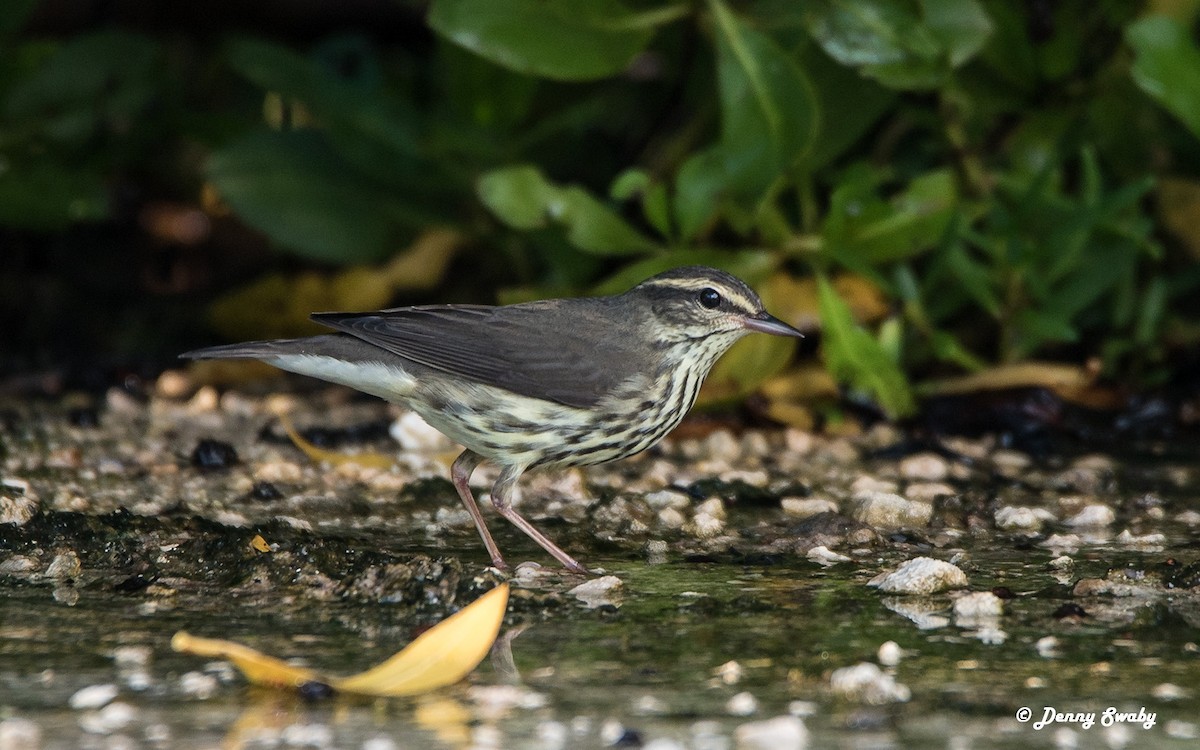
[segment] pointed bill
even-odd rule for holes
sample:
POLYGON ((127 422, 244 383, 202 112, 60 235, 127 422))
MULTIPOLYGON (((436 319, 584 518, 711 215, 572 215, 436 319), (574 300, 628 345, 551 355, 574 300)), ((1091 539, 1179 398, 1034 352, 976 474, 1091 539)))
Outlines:
POLYGON ((774 335, 802 338, 804 333, 764 311, 752 316, 746 317, 743 321, 743 326, 750 331, 759 332, 774 335))

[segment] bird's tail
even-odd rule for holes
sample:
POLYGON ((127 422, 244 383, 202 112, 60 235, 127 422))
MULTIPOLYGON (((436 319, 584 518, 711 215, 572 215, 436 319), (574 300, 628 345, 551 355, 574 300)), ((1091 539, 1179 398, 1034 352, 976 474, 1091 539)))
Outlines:
POLYGON ((298 339, 284 339, 215 346, 182 353, 181 358, 200 360, 217 359, 258 359, 281 369, 345 385, 393 401, 402 402, 411 395, 416 380, 401 358, 353 336, 337 333, 298 339))
POLYGON ((180 358, 199 360, 224 359, 255 359, 268 361, 281 356, 302 354, 321 350, 310 343, 315 339, 334 339, 335 335, 315 337, 308 339, 282 339, 239 343, 214 346, 190 351, 180 354, 180 358))

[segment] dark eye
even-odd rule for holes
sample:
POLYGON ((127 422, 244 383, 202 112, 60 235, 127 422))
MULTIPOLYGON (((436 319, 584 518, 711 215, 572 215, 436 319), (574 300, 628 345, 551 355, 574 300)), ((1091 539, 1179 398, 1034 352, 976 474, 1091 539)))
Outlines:
POLYGON ((706 288, 701 290, 698 296, 698 300, 701 305, 708 309, 716 309, 721 303, 722 299, 720 294, 715 290, 711 288, 706 288))

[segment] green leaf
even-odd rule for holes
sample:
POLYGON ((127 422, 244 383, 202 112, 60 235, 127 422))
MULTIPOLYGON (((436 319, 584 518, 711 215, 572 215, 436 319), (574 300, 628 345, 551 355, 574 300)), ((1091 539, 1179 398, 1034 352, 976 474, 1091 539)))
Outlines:
POLYGON ((320 134, 312 131, 254 132, 212 154, 208 167, 208 176, 239 216, 289 249, 316 260, 340 263, 377 261, 397 248, 400 211, 375 185, 360 178, 320 134))
POLYGON ((914 412, 916 407, 909 383, 895 360, 891 358, 877 340, 855 323, 849 307, 839 296, 824 276, 818 276, 818 293, 822 324, 822 348, 827 366, 834 377, 872 395, 888 415, 894 418, 906 416, 914 412))
MULTIPOLYGON (((243 76, 265 90, 304 103, 310 113, 328 132, 329 142, 360 170, 384 182, 403 183, 405 176, 415 171, 414 164, 421 151, 415 114, 407 103, 388 94, 374 75, 365 75, 355 78, 340 75, 319 60, 302 56, 281 45, 256 39, 238 39, 226 47, 226 56, 231 66, 243 76)), ((428 183, 429 172, 425 170, 422 177, 428 183)))
POLYGON ((849 178, 834 190, 828 216, 822 232, 825 244, 831 254, 843 262, 873 265, 910 258, 935 246, 946 230, 958 203, 956 183, 950 170, 937 170, 917 177, 902 191, 886 202, 875 194, 876 183, 883 178, 884 174, 852 170, 849 178))
POLYGON ((710 0, 717 27, 717 56, 718 92, 721 116, 720 143, 691 155, 676 173, 674 216, 682 238, 691 239, 718 216, 724 201, 735 201, 753 208, 775 180, 806 158, 817 141, 820 113, 816 90, 802 69, 771 37, 751 27, 719 0, 710 0))
POLYGON ((660 249, 658 244, 641 234, 583 188, 575 185, 561 186, 549 182, 535 166, 519 165, 487 172, 478 180, 477 193, 486 207, 502 221, 514 228, 522 230, 538 229, 553 223, 565 226, 570 244, 586 252, 609 256, 642 254, 660 249))
POLYGON ((801 166, 810 172, 820 169, 836 159, 858 140, 894 105, 897 93, 859 75, 853 68, 836 63, 816 45, 809 43, 800 52, 799 63, 812 83, 815 96, 814 112, 819 115, 817 133, 811 148, 802 156, 801 166))
POLYGON ((654 31, 654 23, 672 20, 677 14, 649 17, 633 12, 616 0, 574 0, 568 3, 542 2, 535 0, 433 0, 427 20, 435 32, 497 64, 522 73, 564 81, 580 81, 609 77, 622 72, 649 41, 654 31))
POLYGON ((949 71, 967 62, 982 49, 991 31, 991 21, 977 0, 921 0, 915 3, 910 0, 815 0, 810 6, 806 19, 809 32, 829 55, 843 64, 860 68, 864 74, 892 88, 903 89, 927 89, 940 85, 949 71))
POLYGON ((1131 72, 1133 79, 1140 88, 1178 118, 1196 137, 1200 137, 1200 88, 1195 84, 1200 73, 1200 51, 1188 30, 1176 21, 1166 16, 1149 15, 1126 28, 1126 40, 1136 53, 1131 72))

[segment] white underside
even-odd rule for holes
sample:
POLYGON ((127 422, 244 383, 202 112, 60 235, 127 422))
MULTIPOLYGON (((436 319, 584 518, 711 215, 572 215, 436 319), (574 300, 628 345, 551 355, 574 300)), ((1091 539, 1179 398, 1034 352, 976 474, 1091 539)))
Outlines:
POLYGON ((279 356, 265 361, 281 369, 347 386, 392 402, 405 403, 412 394, 416 384, 415 379, 405 370, 378 362, 349 362, 326 356, 304 354, 279 356))

